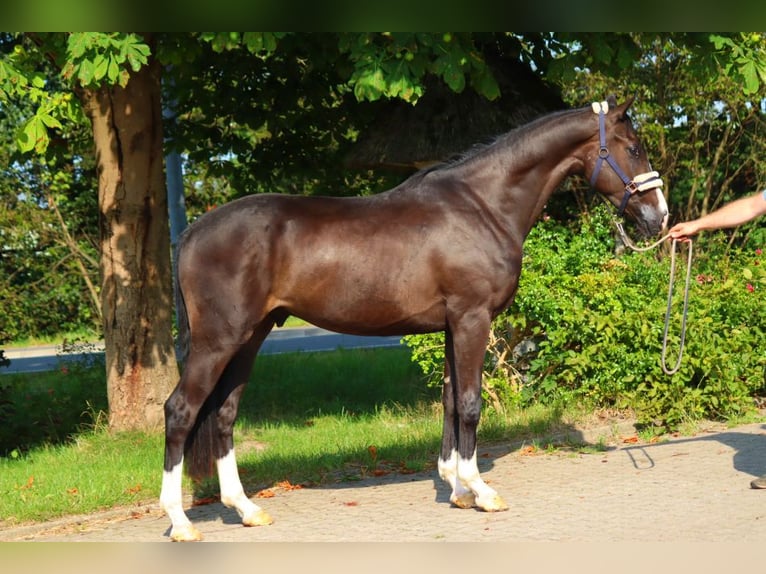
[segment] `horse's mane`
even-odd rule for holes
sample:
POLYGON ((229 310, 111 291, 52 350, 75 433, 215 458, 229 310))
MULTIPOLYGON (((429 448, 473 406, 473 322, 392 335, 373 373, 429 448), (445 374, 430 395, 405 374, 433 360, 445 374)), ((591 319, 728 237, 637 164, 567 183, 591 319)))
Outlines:
POLYGON ((421 169, 411 175, 399 186, 407 186, 418 183, 427 175, 436 172, 447 171, 464 165, 479 157, 498 152, 504 151, 508 148, 524 144, 532 132, 536 132, 544 125, 582 111, 585 108, 577 108, 552 112, 537 118, 523 125, 517 127, 486 142, 477 143, 467 150, 456 154, 445 160, 421 169))

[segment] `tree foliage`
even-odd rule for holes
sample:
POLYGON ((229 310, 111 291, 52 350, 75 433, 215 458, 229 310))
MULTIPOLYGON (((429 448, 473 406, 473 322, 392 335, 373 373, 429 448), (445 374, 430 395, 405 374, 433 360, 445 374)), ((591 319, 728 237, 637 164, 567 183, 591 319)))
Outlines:
MULTIPOLYGON (((2 304, 0 316, 0 341, 55 335, 62 332, 99 328, 100 305, 98 301, 98 256, 96 247, 98 234, 97 197, 93 191, 96 186, 90 137, 82 123, 69 123, 66 130, 45 131, 46 145, 40 154, 24 153, 34 129, 18 127, 48 105, 35 106, 43 96, 39 88, 28 89, 29 98, 9 98, 2 102, 0 160, 0 230, 0 289, 2 304)), ((43 58, 34 67, 28 66, 33 77, 45 77, 48 84, 56 84, 56 74, 51 63, 43 58)), ((15 39, 5 36, 0 43, 0 49, 16 58, 24 51, 15 39)), ((76 117, 76 109, 67 103, 64 113, 76 117)), ((29 85, 41 83, 33 80, 29 85)), ((24 85, 23 77, 18 83, 24 85)))

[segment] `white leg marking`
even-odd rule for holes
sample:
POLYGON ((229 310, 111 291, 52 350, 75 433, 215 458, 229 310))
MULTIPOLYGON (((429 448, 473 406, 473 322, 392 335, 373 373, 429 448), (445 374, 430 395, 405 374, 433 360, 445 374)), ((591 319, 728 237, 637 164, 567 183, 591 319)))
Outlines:
POLYGON ((233 449, 227 455, 216 461, 220 485, 221 501, 226 506, 235 508, 242 519, 243 524, 247 526, 270 525, 273 521, 269 515, 247 497, 241 484, 237 468, 235 453, 233 449))
POLYGON ((182 471, 183 465, 181 461, 169 471, 164 471, 160 499, 160 506, 168 515, 171 521, 171 529, 170 536, 173 541, 192 541, 201 540, 201 534, 192 524, 183 510, 182 499, 182 471))
POLYGON ((478 468, 476 450, 470 459, 464 459, 458 456, 457 463, 458 482, 464 483, 476 497, 476 505, 480 508, 486 511, 496 511, 507 510, 508 506, 495 490, 490 487, 481 479, 478 468))
POLYGON ((463 484, 458 478, 458 456, 457 451, 453 449, 448 460, 443 460, 440 455, 438 462, 438 470, 440 477, 448 483, 452 489, 450 500, 451 503, 461 508, 471 508, 474 504, 475 500, 474 493, 463 484))

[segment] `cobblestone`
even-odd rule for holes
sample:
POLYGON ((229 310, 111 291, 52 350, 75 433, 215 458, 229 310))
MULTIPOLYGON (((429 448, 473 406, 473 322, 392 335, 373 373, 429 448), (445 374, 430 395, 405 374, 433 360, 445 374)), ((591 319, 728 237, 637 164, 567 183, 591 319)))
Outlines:
MULTIPOLYGON (((750 542, 766 540, 766 491, 752 490, 749 485, 753 477, 766 473, 766 424, 756 423, 730 428, 718 427, 656 443, 636 442, 633 425, 583 432, 579 438, 593 444, 608 445, 606 449, 539 449, 520 444, 480 449, 480 468, 485 479, 509 502, 509 512, 487 513, 450 507, 448 490, 434 471, 408 475, 389 475, 356 482, 291 490, 276 490, 275 497, 256 501, 276 520, 271 526, 244 528, 235 512, 216 503, 188 508, 188 515, 207 541, 250 542, 498 542, 550 541, 555 542, 750 542)), ((168 540, 169 521, 156 504, 0 530, 0 541, 54 541, 159 542, 168 540)))

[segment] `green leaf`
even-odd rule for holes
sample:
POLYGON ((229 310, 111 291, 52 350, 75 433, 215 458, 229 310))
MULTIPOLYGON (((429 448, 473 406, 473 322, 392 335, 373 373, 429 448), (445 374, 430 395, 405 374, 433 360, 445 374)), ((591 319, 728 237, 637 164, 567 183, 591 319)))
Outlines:
POLYGON ((109 63, 106 57, 102 54, 97 54, 93 60, 93 75, 95 80, 100 80, 107 74, 107 70, 109 63))
POLYGON ((725 45, 730 47, 734 47, 734 42, 729 38, 718 35, 712 34, 709 37, 710 41, 713 43, 716 50, 721 50, 725 45))
POLYGON ((269 52, 267 53, 272 53, 276 50, 277 46, 277 36, 273 33, 263 33, 263 41, 264 51, 269 52))
POLYGON ((88 46, 88 42, 85 35, 76 33, 70 35, 68 39, 67 48, 70 58, 77 59, 83 56, 88 46))
POLYGON ((461 93, 465 86, 465 76, 462 70, 459 66, 452 65, 448 65, 442 76, 444 80, 453 91, 457 93, 461 93))
POLYGON ((361 73, 357 79, 354 86, 354 92, 357 100, 361 101, 365 100, 374 101, 378 100, 383 94, 386 88, 386 84, 380 67, 373 70, 366 70, 361 73))
POLYGON ((61 129, 64 126, 60 123, 58 119, 49 114, 41 114, 39 117, 45 126, 49 128, 61 129))
POLYGON ((118 79, 120 73, 120 69, 118 64, 114 58, 110 55, 108 65, 108 78, 111 83, 115 83, 118 79))
POLYGON ((487 68, 486 68, 473 77, 473 85, 477 92, 481 94, 489 100, 492 101, 500 97, 501 93, 497 82, 487 68))
POLYGON ((745 63, 740 69, 740 71, 745 81, 744 90, 746 94, 752 94, 757 92, 759 88, 760 82, 759 82, 757 69, 755 64, 752 60, 745 63))
POLYGON ((401 97, 407 101, 412 92, 412 87, 410 83, 406 81, 404 77, 400 76, 389 83, 387 94, 393 97, 401 97))
POLYGON ((151 51, 150 47, 146 44, 142 42, 138 42, 130 45, 129 53, 130 51, 138 55, 143 60, 143 64, 147 62, 150 55, 151 55, 151 51))
POLYGON ((113 61, 119 69, 126 59, 133 71, 137 71, 148 62, 151 51, 149 47, 138 36, 130 35, 120 45, 119 53, 112 53, 110 57, 110 67, 109 76, 112 81, 116 81, 120 75, 112 66, 113 61))
POLYGON ((77 76, 80 83, 84 86, 89 86, 93 82, 94 78, 95 71, 94 66, 92 61, 88 60, 83 60, 80 65, 77 76))
POLYGON ((47 130, 41 117, 35 115, 26 122, 22 129, 20 137, 16 139, 21 152, 27 152, 33 149, 39 153, 46 149, 48 142, 48 137, 47 130))
POLYGON ((120 71, 118 79, 118 84, 121 85, 119 86, 124 88, 128 83, 130 79, 130 73, 126 70, 124 69, 120 71))
POLYGON ((140 51, 131 49, 127 53, 127 59, 133 71, 139 71, 142 66, 147 63, 147 59, 140 51))
POLYGON ((264 35, 261 33, 246 32, 243 37, 243 41, 248 50, 252 53, 256 54, 264 49, 264 35))

